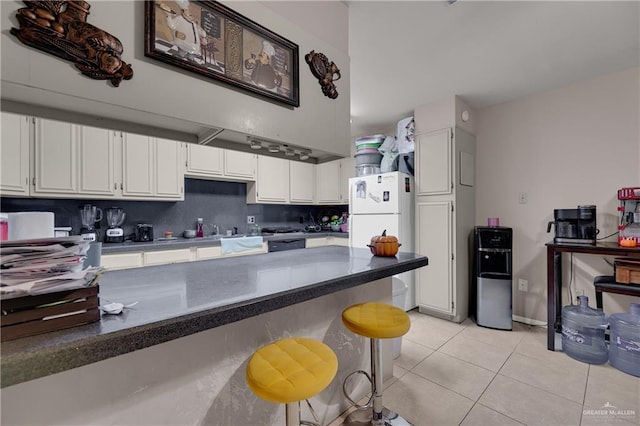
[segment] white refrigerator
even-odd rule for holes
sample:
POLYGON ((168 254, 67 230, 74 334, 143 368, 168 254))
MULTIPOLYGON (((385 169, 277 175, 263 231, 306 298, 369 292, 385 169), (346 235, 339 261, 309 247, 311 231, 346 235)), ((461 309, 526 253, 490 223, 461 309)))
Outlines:
MULTIPOLYGON (((349 179, 349 238, 351 247, 367 248, 373 236, 380 235, 385 229, 387 234, 396 236, 401 245, 399 251, 404 252, 414 252, 414 184, 413 179, 410 175, 399 172, 389 172, 380 174, 357 177, 349 179)), ((414 272, 410 271, 394 276, 408 286, 404 305, 405 311, 416 307, 415 297, 414 272)))

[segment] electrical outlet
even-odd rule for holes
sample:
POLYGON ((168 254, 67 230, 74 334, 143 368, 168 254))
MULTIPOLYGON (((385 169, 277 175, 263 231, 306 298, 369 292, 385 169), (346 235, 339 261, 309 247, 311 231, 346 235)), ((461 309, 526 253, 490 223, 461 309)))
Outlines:
POLYGON ((255 216, 247 216, 247 223, 250 224, 254 224, 255 222, 255 216))
POLYGON ((518 282, 518 288, 520 291, 527 292, 528 290, 528 281, 524 279, 519 279, 518 282))
POLYGON ((520 192, 518 196, 518 200, 519 204, 527 204, 527 193, 523 192, 520 192))

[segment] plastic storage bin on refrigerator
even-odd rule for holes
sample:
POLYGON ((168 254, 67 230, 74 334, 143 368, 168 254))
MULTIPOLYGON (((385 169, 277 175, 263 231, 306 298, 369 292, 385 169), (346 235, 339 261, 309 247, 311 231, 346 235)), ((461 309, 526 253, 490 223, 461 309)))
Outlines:
POLYGON ((471 309, 471 315, 475 315, 476 323, 480 326, 497 329, 512 330, 512 229, 505 227, 474 227, 474 246, 470 305, 471 309))

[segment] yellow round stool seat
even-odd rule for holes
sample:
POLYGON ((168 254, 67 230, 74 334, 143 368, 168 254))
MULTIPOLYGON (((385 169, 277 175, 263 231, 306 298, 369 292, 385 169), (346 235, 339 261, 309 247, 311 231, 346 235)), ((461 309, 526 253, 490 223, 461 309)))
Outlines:
POLYGON ((326 388, 336 375, 338 364, 337 357, 331 348, 323 343, 316 340, 305 338, 285 338, 259 348, 250 359, 246 369, 246 379, 249 386, 257 396, 268 401, 278 403, 289 403, 304 400, 316 395, 326 388))
POLYGON ((371 338, 394 338, 402 336, 408 332, 410 327, 410 321, 409 317, 405 311, 395 306, 382 303, 370 302, 350 306, 342 312, 342 319, 346 328, 359 335, 371 338))

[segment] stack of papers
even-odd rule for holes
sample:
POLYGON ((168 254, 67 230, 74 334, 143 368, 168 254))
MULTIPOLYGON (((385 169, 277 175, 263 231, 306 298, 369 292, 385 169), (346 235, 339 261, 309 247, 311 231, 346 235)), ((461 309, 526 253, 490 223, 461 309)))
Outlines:
POLYGON ((41 294, 73 289, 95 285, 102 268, 92 267, 83 269, 83 263, 89 248, 89 242, 84 240, 79 236, 53 238, 24 240, 4 241, 0 247, 0 299, 7 299, 29 295, 41 294))

